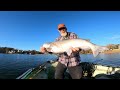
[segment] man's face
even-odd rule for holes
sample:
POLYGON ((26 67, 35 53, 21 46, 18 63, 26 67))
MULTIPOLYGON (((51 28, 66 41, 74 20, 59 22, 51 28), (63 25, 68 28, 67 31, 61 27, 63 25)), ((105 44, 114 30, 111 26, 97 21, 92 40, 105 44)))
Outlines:
POLYGON ((61 35, 62 36, 66 36, 67 34, 66 28, 60 28, 59 31, 61 35))

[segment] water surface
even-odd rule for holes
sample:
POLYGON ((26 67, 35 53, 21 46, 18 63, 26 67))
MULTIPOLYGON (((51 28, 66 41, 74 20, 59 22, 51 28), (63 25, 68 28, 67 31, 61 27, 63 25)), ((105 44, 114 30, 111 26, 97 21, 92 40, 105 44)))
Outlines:
MULTIPOLYGON (((49 60, 56 60, 57 58, 57 56, 48 54, 40 55, 33 55, 17 54, 0 54, 0 79, 14 79, 16 78, 30 68, 34 68, 43 63, 49 60)), ((116 53, 118 54, 101 54, 95 58, 92 54, 83 54, 79 55, 81 56, 81 61, 84 62, 91 62, 103 65, 116 67, 120 67, 120 53, 116 53)))

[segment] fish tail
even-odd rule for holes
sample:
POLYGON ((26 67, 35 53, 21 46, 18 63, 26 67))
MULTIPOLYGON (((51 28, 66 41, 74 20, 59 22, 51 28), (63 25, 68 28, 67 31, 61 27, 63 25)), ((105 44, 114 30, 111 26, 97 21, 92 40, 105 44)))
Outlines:
POLYGON ((95 46, 95 48, 93 48, 92 52, 93 50, 93 56, 96 57, 102 52, 105 52, 103 51, 108 50, 108 48, 104 46, 95 46))

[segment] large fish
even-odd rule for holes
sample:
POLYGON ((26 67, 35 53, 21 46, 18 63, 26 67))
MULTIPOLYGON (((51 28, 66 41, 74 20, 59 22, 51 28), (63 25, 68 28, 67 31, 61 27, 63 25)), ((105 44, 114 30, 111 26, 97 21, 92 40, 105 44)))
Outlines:
POLYGON ((51 52, 55 54, 63 53, 66 52, 69 56, 72 52, 70 48, 72 47, 75 48, 77 47, 80 48, 84 50, 88 50, 91 49, 94 57, 97 57, 95 56, 100 55, 98 54, 104 51, 109 49, 105 46, 100 46, 92 43, 86 40, 82 39, 67 39, 69 40, 65 40, 59 41, 51 42, 43 44, 43 48, 44 46, 46 48, 48 52, 51 52))

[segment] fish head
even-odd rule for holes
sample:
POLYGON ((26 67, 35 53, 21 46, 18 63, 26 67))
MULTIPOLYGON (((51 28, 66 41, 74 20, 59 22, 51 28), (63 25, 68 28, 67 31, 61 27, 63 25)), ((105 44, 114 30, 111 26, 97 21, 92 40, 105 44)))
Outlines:
POLYGON ((42 47, 46 48, 47 52, 52 52, 51 43, 52 42, 50 42, 43 44, 43 46, 42 47))
POLYGON ((43 43, 43 47, 47 49, 48 48, 50 48, 51 42, 49 42, 44 44, 43 43))

